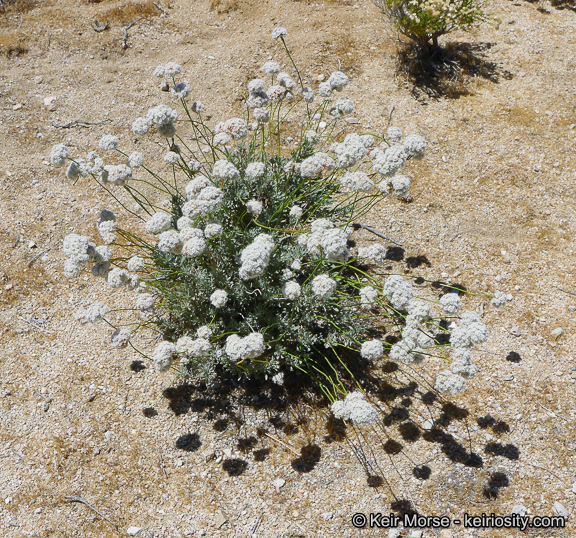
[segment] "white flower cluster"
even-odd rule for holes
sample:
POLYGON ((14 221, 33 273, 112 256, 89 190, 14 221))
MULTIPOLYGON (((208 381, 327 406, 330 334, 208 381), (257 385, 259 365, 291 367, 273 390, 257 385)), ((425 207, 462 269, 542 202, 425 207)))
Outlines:
POLYGON ((253 359, 262 355, 265 350, 264 338, 262 334, 254 332, 244 337, 234 334, 229 336, 226 341, 225 351, 232 361, 238 362, 249 359, 253 359))
POLYGON ((240 256, 240 260, 242 264, 239 271, 240 277, 244 280, 248 280, 256 278, 260 276, 265 272, 270 260, 270 258, 275 246, 272 236, 265 234, 259 234, 250 245, 244 248, 240 256))
POLYGON ((90 323, 99 322, 103 320, 105 315, 111 310, 107 306, 101 303, 93 303, 87 308, 79 312, 79 317, 90 323))
POLYGON ((103 150, 107 151, 112 150, 117 148, 119 141, 117 137, 113 135, 103 135, 99 142, 99 147, 103 150))
MULTIPOLYGON (((217 210, 221 206, 224 196, 223 191, 217 187, 213 186, 204 176, 199 176, 189 182, 186 190, 188 201, 182 207, 182 211, 183 215, 193 220, 206 215, 217 210), (209 184, 199 189, 199 183, 201 184, 205 181, 209 184)), ((229 161, 222 161, 227 163, 229 161)))
POLYGON ((335 417, 347 421, 351 421, 358 426, 366 426, 375 422, 378 415, 378 411, 373 405, 366 401, 364 394, 360 392, 354 392, 348 394, 343 401, 338 400, 334 402, 330 408, 335 417))
POLYGON ((337 282, 325 274, 321 274, 321 275, 314 277, 312 281, 312 290, 315 295, 321 298, 328 298, 332 296, 337 287, 337 282))
POLYGON ((301 293, 301 286, 296 281, 290 280, 284 284, 282 289, 283 295, 286 298, 290 300, 295 300, 300 297, 301 293))
POLYGON ((225 290, 217 289, 211 294, 210 299, 212 305, 217 308, 220 308, 225 305, 228 299, 228 295, 225 290))
POLYGON ((311 223, 311 229, 310 233, 301 233, 298 237, 298 243, 308 251, 313 256, 322 254, 327 259, 331 261, 344 262, 348 260, 349 256, 349 252, 347 246, 349 236, 351 232, 351 228, 336 228, 332 222, 327 219, 317 219, 311 223))
POLYGON ((371 192, 374 187, 374 184, 366 173, 361 171, 354 172, 348 172, 340 178, 340 182, 343 187, 348 189, 354 192, 362 192, 367 193, 371 192))
POLYGON ((461 317, 461 324, 452 331, 450 339, 451 344, 456 348, 469 348, 476 344, 480 344, 486 342, 488 338, 488 331, 486 327, 481 321, 479 316, 474 312, 466 312, 461 317))
POLYGON ((376 243, 366 247, 362 247, 358 248, 358 258, 363 259, 371 259, 378 263, 383 263, 386 259, 387 251, 386 247, 380 244, 376 243))
POLYGON ((166 341, 161 341, 155 348, 152 357, 153 362, 156 370, 160 372, 164 372, 168 370, 171 366, 173 361, 173 356, 177 353, 176 345, 170 342, 166 341))
POLYGON ((304 178, 315 178, 325 171, 333 169, 336 165, 335 161, 326 154, 321 152, 318 152, 313 155, 303 160, 300 164, 299 169, 300 175, 304 178))
POLYGON ((215 133, 220 133, 227 134, 236 140, 242 139, 246 137, 248 133, 248 130, 246 121, 240 118, 232 118, 224 122, 221 122, 215 126, 215 133))
POLYGON ((383 291, 384 294, 395 309, 402 309, 408 306, 409 302, 413 297, 413 291, 411 283, 406 281, 400 275, 392 275, 385 280, 383 291))
POLYGON ((384 348, 382 342, 378 340, 368 340, 362 344, 360 353, 362 357, 372 361, 376 360, 382 357, 384 353, 384 348))
POLYGON ((360 291, 360 302, 361 308, 366 309, 370 309, 378 297, 379 293, 378 290, 371 286, 364 286, 360 291))
POLYGON ((132 125, 132 130, 136 135, 141 136, 146 134, 151 126, 155 126, 157 129, 160 135, 166 138, 174 137, 176 130, 174 123, 178 119, 178 115, 176 111, 165 105, 161 104, 148 110, 148 111, 145 117, 137 118, 132 125))
POLYGON ((164 65, 158 65, 155 69, 152 75, 161 78, 167 76, 173 77, 181 73, 182 69, 181 65, 175 62, 169 62, 164 65))
POLYGON ((347 135, 342 143, 334 143, 329 149, 337 155, 337 166, 340 168, 349 168, 360 162, 365 156, 367 152, 364 141, 360 135, 353 133, 347 135))
POLYGON ((459 293, 445 293, 440 299, 440 304, 445 313, 452 315, 458 315, 459 312, 462 306, 462 302, 458 294, 459 293))
POLYGON ((178 339, 176 343, 176 350, 178 353, 187 355, 191 357, 199 357, 207 355, 211 348, 210 342, 205 338, 200 337, 196 339, 194 339, 188 336, 185 336, 178 339))
POLYGON ((122 348, 127 346, 131 338, 132 334, 128 329, 118 328, 113 333, 111 337, 111 345, 115 348, 122 348))

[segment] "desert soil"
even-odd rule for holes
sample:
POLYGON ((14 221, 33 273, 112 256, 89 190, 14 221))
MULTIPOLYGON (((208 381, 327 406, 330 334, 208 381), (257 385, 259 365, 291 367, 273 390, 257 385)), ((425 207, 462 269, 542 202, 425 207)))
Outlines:
MULTIPOLYGON (((238 0, 237 9, 218 14, 206 0, 182 0, 137 8, 111 1, 96 3, 50 0, 0 14, 0 187, 0 535, 5 536, 86 537, 126 535, 129 527, 139 527, 139 536, 387 536, 388 530, 353 529, 350 517, 357 512, 388 512, 410 505, 424 515, 509 514, 515 505, 524 505, 531 515, 550 515, 557 501, 572 515, 576 500, 575 347, 574 218, 576 167, 576 14, 569 10, 543 10, 525 1, 492 0, 487 9, 501 19, 499 28, 486 27, 443 39, 476 47, 477 75, 465 78, 458 98, 414 96, 413 88, 396 67, 397 35, 369 0, 321 3, 287 0, 238 0), (427 279, 463 284, 472 293, 503 291, 513 297, 502 309, 493 308, 485 296, 467 296, 466 308, 481 311, 492 336, 475 354, 480 371, 462 394, 426 406, 420 398, 441 362, 428 360, 416 390, 400 372, 386 374, 397 388, 379 398, 388 418, 385 435, 341 438, 326 429, 326 412, 305 402, 282 409, 269 408, 256 390, 246 404, 235 403, 215 387, 183 387, 173 374, 160 375, 131 350, 111 350, 108 327, 80 323, 75 312, 95 301, 126 307, 134 299, 89 276, 68 280, 63 275, 62 237, 75 231, 96 238, 95 223, 99 210, 114 203, 85 179, 73 184, 47 160, 52 145, 64 141, 78 154, 94 149, 102 134, 115 133, 128 150, 142 148, 152 160, 167 151, 148 137, 137 141, 129 124, 153 105, 172 102, 150 73, 158 63, 181 62, 195 98, 205 103, 215 122, 241 113, 239 94, 264 62, 274 58, 291 70, 281 46, 269 36, 278 24, 288 28, 288 41, 308 83, 316 89, 318 77, 341 67, 351 78, 347 93, 357 106, 347 132, 384 132, 390 123, 429 140, 425 160, 409 166, 414 200, 410 204, 386 199, 365 221, 403 244, 405 261, 389 261, 393 271, 407 271, 406 259, 429 260, 410 271, 427 279), (446 431, 444 439, 432 439, 422 427, 430 416, 446 431), (413 439, 399 426, 408 416, 418 428, 413 439), (478 454, 481 464, 461 464, 460 452, 478 454), (412 468, 425 465, 432 471, 427 479, 414 477, 412 468), (146 17, 128 30, 127 48, 123 48, 123 29, 142 14, 146 17), (104 124, 60 128, 75 120, 104 124), (110 24, 106 31, 95 32, 93 21, 110 24), (77 495, 101 513, 66 497, 77 495), (491 425, 477 419, 489 415, 497 422, 491 425), (398 455, 391 440, 404 446, 398 455)), ((425 537, 520 537, 518 530, 458 528, 424 532, 425 537)), ((530 531, 530 535, 575 536, 572 516, 564 530, 530 531)), ((375 237, 363 232, 358 240, 371 241, 375 237)))

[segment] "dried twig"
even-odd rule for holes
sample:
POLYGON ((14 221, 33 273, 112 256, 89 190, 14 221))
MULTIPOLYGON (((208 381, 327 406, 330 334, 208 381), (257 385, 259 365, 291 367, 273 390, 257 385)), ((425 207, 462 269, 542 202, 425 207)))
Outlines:
POLYGON ((555 412, 546 407, 539 402, 535 402, 541 407, 547 411, 555 416, 560 418, 566 421, 570 421, 569 420, 555 412))
POLYGON ((96 513, 105 520, 112 524, 116 530, 118 530, 118 526, 108 518, 95 508, 83 498, 75 495, 71 495, 73 496, 66 496, 65 499, 70 501, 73 502, 79 502, 85 504, 85 505, 96 513))
POLYGON ((576 293, 566 290, 563 289, 559 287, 554 285, 554 287, 560 291, 561 291, 568 294, 576 296, 576 293))
POLYGON ((47 252, 51 250, 51 247, 48 247, 35 256, 27 263, 27 267, 29 267, 40 257, 47 252))
POLYGON ((264 435, 268 436, 267 437, 280 444, 287 448, 293 454, 297 456, 298 456, 298 453, 291 447, 285 443, 278 439, 265 432, 264 435))
POLYGON ((157 3, 155 2, 153 2, 153 5, 158 9, 166 16, 168 16, 168 12, 162 7, 157 3))
POLYGON ((36 319, 33 313, 30 319, 31 320, 28 320, 18 315, 18 319, 22 320, 30 325, 34 328, 40 330, 49 334, 53 334, 54 332, 43 328, 35 323, 36 319))
POLYGON ((393 106, 390 112, 388 120, 388 125, 390 125, 392 120, 392 116, 395 109, 395 106, 393 106))
POLYGON ((108 21, 104 24, 100 23, 99 21, 95 20, 91 25, 94 30, 95 31, 99 33, 104 31, 108 29, 109 27, 108 21))
POLYGON ((123 31, 123 43, 122 48, 127 50, 128 46, 127 42, 128 38, 128 30, 132 28, 135 24, 144 19, 146 18, 144 17, 140 17, 134 21, 129 24, 123 31))
POLYGON ((546 471, 556 477, 560 482, 566 486, 567 485, 566 482, 553 472, 547 468, 534 464, 531 463, 526 461, 525 463, 533 467, 546 471))
POLYGON ((250 536, 252 537, 257 531, 259 528, 262 521, 262 515, 260 514, 257 519, 251 530, 250 536))
POLYGON ((353 223, 353 224, 354 229, 364 229, 376 235, 381 238, 391 242, 399 246, 403 246, 403 244, 396 241, 386 236, 374 229, 368 226, 358 223, 353 223))
POLYGON ((61 125, 56 124, 52 122, 49 123, 54 127, 59 128, 70 128, 75 126, 79 126, 100 125, 104 123, 110 121, 110 122, 113 120, 109 119, 105 119, 99 122, 88 122, 81 120, 75 120, 67 124, 61 125))

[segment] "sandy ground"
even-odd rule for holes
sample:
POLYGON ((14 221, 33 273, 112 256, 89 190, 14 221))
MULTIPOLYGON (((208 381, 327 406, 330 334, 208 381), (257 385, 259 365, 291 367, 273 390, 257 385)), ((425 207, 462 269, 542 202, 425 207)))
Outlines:
MULTIPOLYGON (((123 50, 123 29, 141 13, 114 2, 86 3, 63 1, 40 2, 28 12, 7 11, 0 22, 0 45, 15 52, 0 58, 0 345, 0 527, 2 536, 125 536, 130 525, 141 529, 139 536, 383 536, 388 531, 352 528, 352 514, 397 511, 410 504, 424 515, 509 514, 515 505, 524 505, 532 515, 551 515, 555 501, 572 513, 576 498, 571 486, 576 480, 574 321, 576 306, 574 275, 576 15, 569 10, 538 11, 532 3, 495 0, 488 8, 502 19, 500 27, 453 35, 453 40, 477 47, 477 76, 467 78, 459 99, 414 97, 411 85, 396 70, 396 36, 369 1, 311 3, 288 0, 238 0, 239 8, 223 15, 209 10, 209 1, 177 1, 160 9, 141 8, 146 17, 131 28, 123 50), (492 337, 476 354, 480 372, 452 402, 425 403, 426 382, 414 388, 400 372, 386 373, 395 388, 379 394, 388 421, 382 437, 370 434, 360 441, 352 431, 344 440, 327 427, 327 414, 304 401, 286 408, 270 405, 256 390, 243 405, 214 386, 182 386, 171 374, 159 375, 128 350, 111 352, 107 327, 81 324, 74 316, 78 309, 100 299, 120 307, 132 299, 90 277, 68 280, 62 275, 62 238, 70 232, 94 235, 98 210, 111 204, 107 196, 85 181, 73 185, 46 160, 52 145, 63 141, 81 153, 94 148, 103 133, 118 134, 123 145, 160 156, 165 150, 150 140, 135 141, 128 126, 149 107, 170 100, 150 74, 155 65, 173 60, 183 64, 194 98, 205 102, 215 122, 241 110, 236 97, 266 59, 287 60, 270 33, 277 24, 289 28, 289 43, 307 81, 316 88, 318 76, 341 67, 351 78, 348 94, 356 104, 354 131, 384 132, 389 123, 426 137, 430 148, 424 161, 410 167, 414 199, 410 205, 386 200, 365 222, 403 242, 404 261, 390 261, 393 270, 406 270, 406 259, 424 255, 429 262, 411 270, 427 279, 464 284, 472 292, 504 291, 514 297, 503 309, 490 308, 485 297, 467 297, 467 306, 482 312, 492 337), (435 418, 445 434, 436 437, 421 428, 428 417, 435 418), (57 128, 75 120, 107 123, 85 127, 57 128), (415 477, 412 469, 426 465, 432 471, 427 480, 415 477), (412 439, 402 427, 409 416, 419 433, 412 439), (76 494, 101 513, 67 499, 76 494), (91 24, 109 21, 109 29, 96 33, 91 24), (390 440, 404 445, 398 454, 390 440)), ((517 530, 455 528, 441 532, 426 530, 423 536, 520 536, 517 530)), ((529 531, 531 535, 574 536, 572 517, 564 530, 529 531)), ((427 364, 428 380, 441 364, 427 364)))

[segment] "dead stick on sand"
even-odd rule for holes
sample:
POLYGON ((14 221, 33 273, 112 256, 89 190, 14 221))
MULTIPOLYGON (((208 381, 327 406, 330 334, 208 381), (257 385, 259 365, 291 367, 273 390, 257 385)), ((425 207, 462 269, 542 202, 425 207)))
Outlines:
POLYGON ((65 499, 70 501, 73 502, 79 502, 85 505, 96 513, 105 520, 112 524, 117 531, 118 529, 117 525, 99 511, 95 508, 83 498, 75 495, 71 495, 73 496, 66 496, 65 499))

